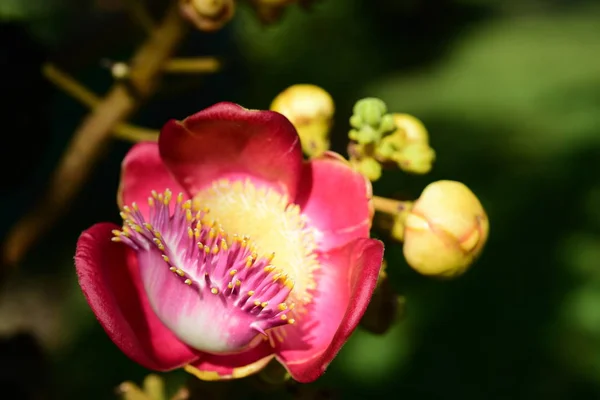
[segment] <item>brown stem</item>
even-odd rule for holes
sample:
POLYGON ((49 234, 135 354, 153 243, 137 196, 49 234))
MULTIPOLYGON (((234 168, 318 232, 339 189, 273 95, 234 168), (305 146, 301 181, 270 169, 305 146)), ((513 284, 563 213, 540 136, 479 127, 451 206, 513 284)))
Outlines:
MULTIPOLYGON (((52 64, 45 64, 42 69, 43 75, 50 81, 65 92, 88 107, 93 109, 101 103, 102 99, 70 76, 52 64)), ((125 123, 118 123, 113 129, 115 137, 128 141, 134 142, 147 141, 157 141, 159 131, 148 129, 125 123)))
POLYGON ((156 91, 164 65, 185 35, 186 23, 180 18, 177 3, 173 2, 161 24, 157 26, 149 37, 138 49, 130 62, 131 70, 130 79, 125 83, 121 82, 115 83, 106 96, 84 120, 73 136, 49 183, 48 191, 41 197, 43 201, 15 225, 9 233, 4 244, 3 253, 3 261, 10 265, 16 264, 39 237, 49 229, 52 225, 65 211, 66 207, 73 199, 109 143, 111 131, 134 112, 140 105, 140 101, 148 98, 156 91))
POLYGON ((220 66, 220 61, 213 57, 196 57, 192 58, 174 58, 168 61, 165 65, 164 70, 166 73, 179 74, 213 73, 219 70, 220 66))
POLYGON ((373 196, 372 200, 375 210, 381 212, 392 215, 395 215, 402 211, 406 210, 412 206, 412 202, 408 201, 401 201, 393 199, 377 196, 373 196))

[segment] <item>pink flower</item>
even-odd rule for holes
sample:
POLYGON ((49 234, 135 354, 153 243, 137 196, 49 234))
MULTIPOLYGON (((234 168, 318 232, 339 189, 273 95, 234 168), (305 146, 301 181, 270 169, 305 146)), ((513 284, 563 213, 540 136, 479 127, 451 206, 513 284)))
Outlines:
POLYGON ((118 199, 124 224, 122 229, 111 223, 96 224, 83 233, 78 241, 75 260, 79 281, 89 304, 111 339, 129 358, 150 369, 163 371, 182 367, 204 380, 238 378, 257 372, 275 356, 298 382, 310 382, 320 377, 360 321, 375 287, 383 256, 383 243, 369 238, 372 216, 370 184, 334 153, 304 163, 297 133, 289 121, 277 112, 251 111, 230 103, 220 103, 183 120, 167 122, 157 143, 135 144, 123 161, 118 199))

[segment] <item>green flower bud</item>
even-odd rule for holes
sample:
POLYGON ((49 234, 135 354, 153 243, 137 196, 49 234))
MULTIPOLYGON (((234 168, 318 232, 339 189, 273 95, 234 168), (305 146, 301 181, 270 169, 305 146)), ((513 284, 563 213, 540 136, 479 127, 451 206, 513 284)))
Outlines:
POLYGON ((382 118, 387 111, 387 107, 385 103, 381 100, 376 98, 366 98, 358 101, 355 105, 353 111, 354 115, 358 115, 363 119, 364 123, 373 127, 378 127, 380 123, 382 118))

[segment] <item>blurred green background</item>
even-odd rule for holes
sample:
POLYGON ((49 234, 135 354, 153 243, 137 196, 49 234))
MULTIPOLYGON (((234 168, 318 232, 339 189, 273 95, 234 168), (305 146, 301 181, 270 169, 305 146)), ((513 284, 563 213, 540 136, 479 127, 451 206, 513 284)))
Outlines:
MULTIPOLYGON (((293 5, 274 26, 263 27, 249 7, 241 4, 232 22, 216 34, 193 33, 180 52, 187 55, 218 55, 228 63, 216 76, 168 77, 163 89, 134 119, 134 123, 158 129, 169 118, 181 118, 221 100, 234 101, 251 108, 267 108, 275 94, 293 83, 313 83, 324 87, 335 98, 337 110, 333 136, 336 149, 343 152, 352 105, 364 95, 385 99, 391 111, 412 113, 426 124, 438 156, 433 172, 422 178, 391 172, 375 185, 376 194, 417 197, 427 183, 443 178, 463 181, 479 196, 491 219, 491 236, 482 257, 465 276, 447 283, 418 276, 404 263, 400 245, 388 242, 386 256, 394 288, 408 299, 406 314, 390 331, 379 337, 359 328, 316 386, 325 388, 337 398, 474 399, 600 399, 600 5, 596 1, 572 0, 322 0, 309 13, 293 5)), ((124 60, 144 37, 117 6, 120 1, 1 0, 0 48, 3 137, 2 158, 3 178, 0 221, 3 234, 42 195, 45 182, 86 110, 40 77, 40 64, 49 59, 101 94, 112 82, 108 71, 102 68, 102 59, 124 60)), ((0 382, 23 382, 28 389, 40 388, 49 399, 114 399, 114 388, 125 379, 139 381, 147 372, 126 358, 108 339, 85 302, 77 284, 72 259, 78 234, 97 221, 119 221, 115 200, 120 161, 130 145, 115 141, 66 215, 32 251, 0 290, 0 333, 7 337, 19 331, 29 331, 39 340, 47 358, 16 351, 13 344, 0 346, 0 382)), ((242 381, 236 398, 285 398, 281 392, 252 394, 242 381)), ((182 381, 186 374, 177 372, 166 375, 173 387, 182 381)))

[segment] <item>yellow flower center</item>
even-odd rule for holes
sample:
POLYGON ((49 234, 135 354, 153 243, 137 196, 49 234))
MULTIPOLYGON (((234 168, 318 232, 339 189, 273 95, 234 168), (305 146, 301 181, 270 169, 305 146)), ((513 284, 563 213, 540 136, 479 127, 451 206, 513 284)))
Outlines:
POLYGON ((295 283, 290 297, 300 306, 311 301, 311 291, 315 286, 312 272, 319 267, 315 253, 316 243, 312 229, 306 223, 305 218, 296 204, 290 204, 286 196, 269 189, 258 188, 251 182, 221 180, 214 183, 211 187, 200 192, 193 199, 195 205, 210 208, 209 216, 216 219, 226 232, 249 236, 259 254, 267 254, 274 253, 272 265, 285 274, 295 283))

